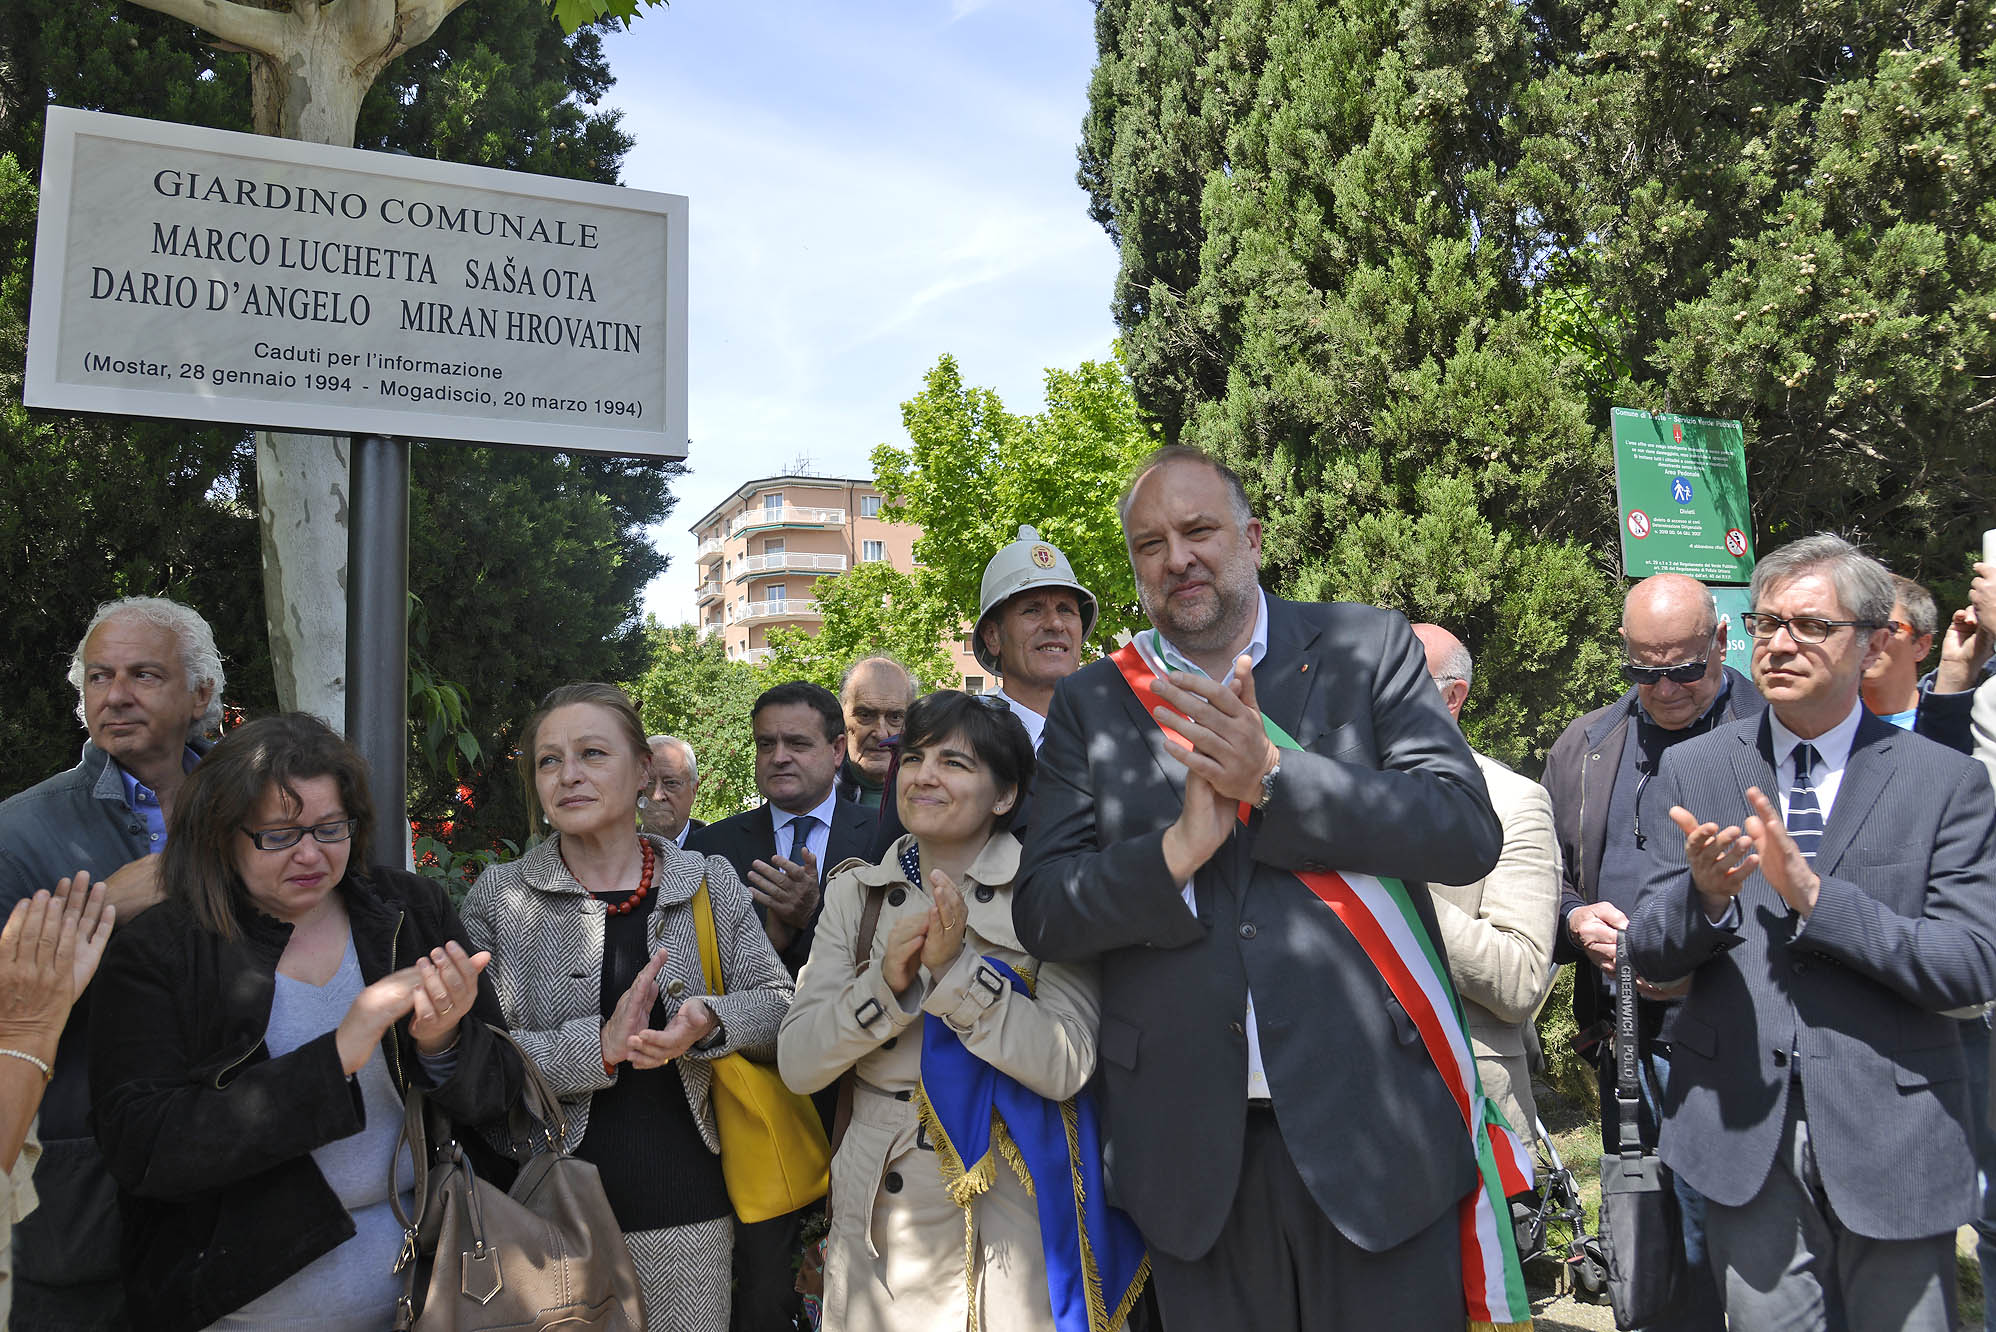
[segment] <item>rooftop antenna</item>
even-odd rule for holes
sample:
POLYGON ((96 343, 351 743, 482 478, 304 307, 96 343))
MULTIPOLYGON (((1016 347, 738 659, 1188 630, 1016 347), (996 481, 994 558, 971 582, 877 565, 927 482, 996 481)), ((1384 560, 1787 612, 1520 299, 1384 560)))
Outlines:
POLYGON ((808 476, 816 475, 814 460, 809 454, 799 454, 791 470, 793 475, 808 476))

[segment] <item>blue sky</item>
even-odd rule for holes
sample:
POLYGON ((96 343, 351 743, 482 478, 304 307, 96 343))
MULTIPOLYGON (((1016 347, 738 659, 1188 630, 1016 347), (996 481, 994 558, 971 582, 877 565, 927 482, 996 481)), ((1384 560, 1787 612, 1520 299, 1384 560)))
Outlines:
POLYGON ((616 84, 608 97, 637 143, 624 165, 624 184, 690 196, 689 476, 680 483, 674 516, 652 534, 672 566, 646 593, 645 608, 669 624, 693 618, 693 541, 686 527, 747 479, 785 470, 803 456, 824 474, 866 476, 875 444, 904 441, 898 410, 942 353, 955 354, 970 382, 995 388, 1012 411, 1039 410, 1044 369, 1107 356, 1115 330, 1108 309, 1117 256, 1073 179, 1088 78, 1094 62, 1093 7, 1082 0, 909 0, 838 5, 674 0, 606 43, 616 84))

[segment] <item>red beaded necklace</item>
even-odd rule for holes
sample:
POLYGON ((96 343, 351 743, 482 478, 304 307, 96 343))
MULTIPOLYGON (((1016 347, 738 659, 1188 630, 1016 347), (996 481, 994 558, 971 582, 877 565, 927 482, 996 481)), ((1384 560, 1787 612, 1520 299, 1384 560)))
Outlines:
MULTIPOLYGON (((648 896, 654 878, 655 853, 651 843, 641 836, 639 842, 642 858, 642 867, 640 881, 635 891, 623 901, 615 904, 605 903, 606 916, 618 916, 630 913, 648 896)), ((593 899, 604 902, 604 895, 593 890, 586 890, 593 899)))

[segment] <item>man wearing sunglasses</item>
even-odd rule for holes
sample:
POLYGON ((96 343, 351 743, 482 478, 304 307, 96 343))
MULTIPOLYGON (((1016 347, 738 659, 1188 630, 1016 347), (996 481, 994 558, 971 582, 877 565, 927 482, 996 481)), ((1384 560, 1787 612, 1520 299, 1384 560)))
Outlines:
MULTIPOLYGON (((1687 576, 1662 573, 1635 584, 1626 597, 1620 634, 1627 691, 1607 706, 1586 713, 1568 726, 1548 755, 1543 781, 1552 798, 1564 880, 1553 960, 1576 963, 1572 1008, 1583 1040, 1592 1037, 1605 1127, 1615 1125, 1613 1064, 1602 1038, 1612 1026, 1616 931, 1626 926, 1640 887, 1645 846, 1658 836, 1679 836, 1671 826, 1646 826, 1637 805, 1665 750, 1724 722, 1758 716, 1765 706, 1749 680, 1724 664, 1726 628, 1705 585, 1687 576)), ((1701 1200, 1678 1181, 1686 1254, 1694 1274, 1669 1317, 1649 1325, 1651 1332, 1721 1332, 1724 1326, 1715 1284, 1704 1265, 1701 1200)), ((1659 1085, 1669 1077, 1676 999, 1646 986, 1637 1004, 1642 1095, 1640 1131, 1646 1147, 1657 1144, 1659 1085)))
POLYGON ((1745 627, 1754 639, 1753 680, 1769 706, 1760 719, 1722 726, 1666 754, 1643 812, 1672 820, 1653 837, 1626 945, 1641 974, 1687 979, 1659 1146, 1663 1161, 1706 1196, 1706 1240, 1733 1329, 1844 1327, 1942 1332, 1955 1326, 1955 1229, 1975 1215, 1977 1196, 1963 1050, 1953 1014, 1996 997, 1996 808, 1985 772, 1972 759, 1882 722, 1860 704, 1860 678, 1884 648, 1895 594, 1889 573, 1839 537, 1820 533, 1776 550, 1755 567, 1745 627))

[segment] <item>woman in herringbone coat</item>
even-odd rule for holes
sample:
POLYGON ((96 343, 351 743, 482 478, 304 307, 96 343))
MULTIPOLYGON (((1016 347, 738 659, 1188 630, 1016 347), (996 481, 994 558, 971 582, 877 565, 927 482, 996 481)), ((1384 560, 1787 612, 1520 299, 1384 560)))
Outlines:
POLYGON ((492 951, 489 972, 510 1026, 565 1102, 571 1150, 596 1164, 635 1261, 651 1328, 721 1332, 729 1323, 732 1213, 721 1172, 718 1137, 709 1100, 712 1058, 735 1052, 772 1060, 778 1026, 791 997, 791 984, 753 910, 747 891, 724 858, 703 858, 636 830, 637 798, 650 785, 650 754, 643 726, 623 691, 603 683, 564 686, 549 694, 524 730, 522 757, 533 806, 553 832, 519 859, 484 871, 464 904, 465 925, 477 947, 492 951), (711 996, 702 977, 693 902, 703 879, 708 890, 727 993, 711 996))

